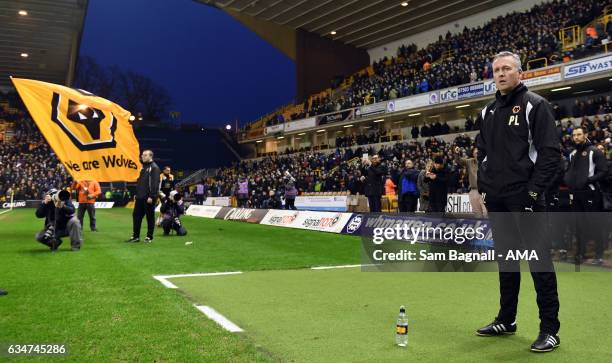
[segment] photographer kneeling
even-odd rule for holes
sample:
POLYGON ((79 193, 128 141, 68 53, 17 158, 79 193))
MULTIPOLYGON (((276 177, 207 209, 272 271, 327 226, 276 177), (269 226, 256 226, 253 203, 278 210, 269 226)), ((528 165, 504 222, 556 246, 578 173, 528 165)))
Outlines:
POLYGON ((52 251, 56 251, 62 242, 61 237, 70 236, 72 251, 79 251, 82 244, 82 234, 80 222, 75 214, 75 208, 70 199, 70 193, 65 190, 60 190, 52 189, 46 193, 43 201, 36 211, 36 218, 45 218, 44 229, 36 234, 36 240, 41 243, 49 247, 52 251))
POLYGON ((163 200, 160 210, 162 214, 162 220, 161 225, 164 231, 165 236, 169 235, 171 230, 175 230, 178 236, 185 236, 187 232, 180 219, 180 216, 184 214, 184 208, 181 194, 174 190, 175 191, 170 192, 170 195, 163 200))

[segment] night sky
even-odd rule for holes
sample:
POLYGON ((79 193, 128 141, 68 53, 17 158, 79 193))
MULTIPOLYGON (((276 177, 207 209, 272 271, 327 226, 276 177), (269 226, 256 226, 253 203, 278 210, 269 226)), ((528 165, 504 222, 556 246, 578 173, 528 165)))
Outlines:
POLYGON ((196 122, 206 126, 221 126, 236 119, 243 125, 293 100, 295 96, 295 67, 294 62, 230 16, 219 10, 190 0, 90 0, 79 54, 93 57, 102 65, 116 65, 148 76, 166 88, 172 98, 172 105, 169 110, 182 112, 181 122, 196 122))

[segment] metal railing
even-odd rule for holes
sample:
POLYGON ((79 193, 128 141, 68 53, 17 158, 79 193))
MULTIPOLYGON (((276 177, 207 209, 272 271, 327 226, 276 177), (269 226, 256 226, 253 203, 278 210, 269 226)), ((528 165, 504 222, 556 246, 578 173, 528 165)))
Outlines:
POLYGON ((548 65, 548 59, 545 57, 540 57, 542 58, 538 58, 527 61, 527 70, 530 70, 531 68, 531 64, 544 61, 544 65, 543 67, 541 66, 535 68, 540 68, 547 67, 548 65))
POLYGON ((583 35, 580 26, 574 25, 569 27, 563 28, 559 31, 559 38, 561 41, 563 50, 574 48, 583 43, 583 35))
POLYGON ((209 178, 216 175, 217 169, 200 169, 185 178, 176 184, 176 188, 181 188, 187 186, 195 184, 205 178, 209 178))

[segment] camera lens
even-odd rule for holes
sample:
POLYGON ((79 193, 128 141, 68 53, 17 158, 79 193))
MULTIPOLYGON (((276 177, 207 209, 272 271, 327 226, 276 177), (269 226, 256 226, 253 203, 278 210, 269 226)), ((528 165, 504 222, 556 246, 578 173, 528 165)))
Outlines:
POLYGON ((63 190, 58 193, 58 199, 61 201, 65 201, 69 200, 70 196, 70 193, 68 191, 64 190, 63 190))

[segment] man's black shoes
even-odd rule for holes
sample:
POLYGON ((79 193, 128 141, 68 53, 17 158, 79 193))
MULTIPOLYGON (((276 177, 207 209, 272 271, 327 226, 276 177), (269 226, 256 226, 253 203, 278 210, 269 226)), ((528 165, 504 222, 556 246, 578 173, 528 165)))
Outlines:
MULTIPOLYGON (((509 324, 502 323, 496 319, 488 325, 477 330, 476 334, 480 336, 495 336, 516 334, 517 326, 516 322, 509 324)), ((545 333, 540 333, 535 342, 531 345, 530 350, 534 352, 548 352, 552 351, 560 345, 560 340, 559 336, 545 333)))
POLYGON ((560 344, 560 340, 559 336, 545 333, 540 333, 535 342, 531 346, 531 351, 536 352, 549 352, 557 348, 560 344))
MULTIPOLYGON (((126 243, 135 243, 140 242, 140 241, 139 237, 133 237, 126 241, 126 243)), ((153 238, 148 236, 144 239, 144 243, 151 243, 153 240, 153 238)))
POLYGON ((0 296, 6 295, 9 293, 5 290, 0 289, 0 296))
POLYGON ((516 322, 510 324, 506 324, 501 322, 496 319, 491 323, 481 328, 476 331, 476 335, 481 336, 491 336, 508 335, 515 334, 516 330, 517 330, 517 326, 516 322))
POLYGON ((63 241, 61 239, 57 238, 53 239, 52 239, 49 246, 51 251, 52 252, 53 252, 57 251, 60 246, 61 245, 63 241))

